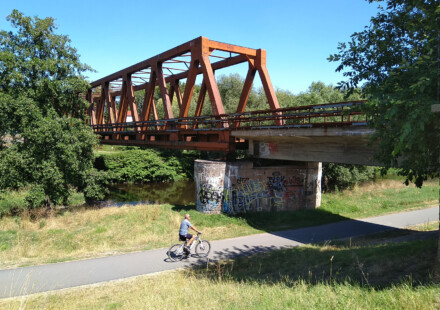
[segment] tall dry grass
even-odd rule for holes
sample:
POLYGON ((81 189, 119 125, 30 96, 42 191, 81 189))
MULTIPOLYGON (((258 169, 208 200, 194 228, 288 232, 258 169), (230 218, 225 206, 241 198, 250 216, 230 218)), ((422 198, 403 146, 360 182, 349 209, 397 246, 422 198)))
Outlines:
POLYGON ((11 240, 9 247, 0 252, 0 267, 9 267, 31 263, 36 263, 83 258, 98 255, 107 255, 112 253, 146 249, 166 246, 173 241, 181 219, 180 214, 171 211, 169 207, 153 205, 143 206, 112 208, 89 210, 84 209, 34 220, 26 216, 19 218, 5 218, 0 221, 0 230, 11 233, 11 240))
POLYGON ((0 219, 0 268, 5 268, 86 258, 165 247, 176 242, 179 225, 185 213, 191 213, 193 224, 204 232, 206 240, 223 239, 252 234, 260 232, 302 227, 322 224, 347 218, 363 217, 401 211, 425 206, 438 200, 438 184, 426 184, 421 190, 413 187, 406 187, 399 182, 391 181, 372 184, 339 193, 324 194, 322 207, 317 211, 307 210, 303 212, 283 213, 249 214, 234 217, 222 214, 218 215, 207 215, 196 212, 193 206, 183 207, 167 205, 147 205, 116 207, 96 209, 75 208, 61 212, 48 214, 24 213, 22 217, 4 217, 0 219))

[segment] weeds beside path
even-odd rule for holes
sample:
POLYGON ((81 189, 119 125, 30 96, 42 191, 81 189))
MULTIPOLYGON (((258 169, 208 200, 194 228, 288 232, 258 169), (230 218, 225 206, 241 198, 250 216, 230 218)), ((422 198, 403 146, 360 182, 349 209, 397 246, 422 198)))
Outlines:
POLYGON ((225 215, 207 215, 196 212, 194 206, 146 205, 131 207, 92 209, 79 208, 68 211, 64 211, 47 218, 13 217, 5 217, 0 220, 0 268, 5 268, 87 258, 166 247, 175 241, 179 225, 185 213, 189 212, 195 225, 203 230, 207 239, 215 240, 247 235, 268 231, 273 231, 317 225, 339 221, 349 218, 358 218, 419 208, 435 204, 438 198, 438 184, 428 183, 421 189, 407 187, 395 181, 388 181, 334 194, 324 194, 322 207, 317 210, 309 210, 287 213, 259 213, 233 217, 225 215))

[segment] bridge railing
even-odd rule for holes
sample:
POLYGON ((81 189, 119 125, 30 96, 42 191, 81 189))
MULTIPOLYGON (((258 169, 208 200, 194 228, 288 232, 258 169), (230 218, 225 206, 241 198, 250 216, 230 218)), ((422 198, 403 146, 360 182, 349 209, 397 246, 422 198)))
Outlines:
POLYGON ((236 149, 243 141, 235 139, 231 134, 231 130, 245 130, 284 129, 295 128, 367 126, 367 119, 361 108, 365 101, 352 101, 319 105, 305 106, 227 114, 212 116, 205 116, 131 122, 94 125, 92 127, 95 133, 101 136, 101 143, 128 145, 147 145, 155 147, 224 151, 230 151, 236 149))
POLYGON ((337 126, 363 126, 367 125, 367 120, 365 115, 360 108, 366 101, 352 101, 346 102, 285 108, 273 110, 263 110, 240 113, 227 114, 216 116, 203 116, 197 117, 177 118, 165 120, 143 121, 122 123, 106 124, 92 126, 95 132, 99 134, 156 132, 159 131, 174 132, 195 131, 218 131, 236 129, 248 130, 246 129, 289 128, 330 127, 337 126))
POLYGON ((355 101, 335 103, 284 108, 270 111, 271 114, 268 114, 269 111, 257 111, 228 115, 232 128, 248 129, 285 128, 300 128, 321 127, 344 126, 363 126, 367 125, 367 119, 365 114, 360 109, 365 103, 364 99, 359 101, 355 101), (275 125, 274 120, 280 120, 282 125, 275 125))

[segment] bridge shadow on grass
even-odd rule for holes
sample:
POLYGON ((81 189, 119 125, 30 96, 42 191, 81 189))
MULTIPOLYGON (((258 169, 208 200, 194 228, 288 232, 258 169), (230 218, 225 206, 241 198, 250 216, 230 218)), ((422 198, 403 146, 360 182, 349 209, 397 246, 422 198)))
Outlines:
POLYGON ((188 212, 192 210, 196 211, 196 205, 194 204, 180 205, 182 204, 174 204, 172 208, 172 210, 176 212, 180 212, 183 211, 188 212))
POLYGON ((433 279, 433 268, 436 255, 438 231, 430 232, 417 232, 405 230, 396 230, 392 232, 381 233, 364 238, 309 244, 305 246, 280 249, 274 246, 255 246, 233 247, 228 251, 215 251, 211 256, 218 259, 207 266, 206 260, 198 260, 193 265, 199 267, 202 263, 202 268, 195 268, 185 271, 200 278, 207 278, 213 281, 241 281, 257 282, 263 284, 280 284, 293 287, 299 283, 305 283, 309 285, 336 284, 346 284, 385 289, 395 285, 405 284, 414 287, 420 285, 427 285, 440 284, 438 280, 433 279), (409 235, 414 240, 407 240, 409 235), (233 261, 225 258, 235 258, 233 261))
POLYGON ((187 205, 173 205, 172 210, 176 212, 190 212, 192 215, 192 220, 199 229, 210 228, 216 228, 222 226, 235 225, 239 228, 244 222, 251 227, 261 231, 267 232, 273 235, 301 243, 316 243, 331 240, 341 239, 366 235, 396 230, 394 227, 366 222, 361 220, 355 220, 326 211, 318 209, 312 210, 300 210, 292 212, 256 212, 252 213, 228 215, 224 214, 215 214, 209 215, 198 213, 194 204, 187 205))
POLYGON ((420 232, 350 219, 321 210, 303 210, 305 211, 278 213, 257 213, 228 216, 233 219, 244 219, 250 226, 269 233, 269 238, 262 235, 253 236, 247 241, 236 244, 233 240, 222 241, 214 247, 210 257, 211 263, 207 269, 207 259, 201 259, 190 262, 191 265, 204 267, 186 271, 201 277, 207 277, 216 282, 221 276, 225 280, 238 281, 248 280, 264 283, 282 283, 293 287, 300 281, 311 285, 335 283, 348 283, 354 285, 363 285, 380 289, 398 285, 404 282, 413 286, 435 284, 440 284, 433 279, 433 270, 436 254, 438 231, 420 232), (274 235, 279 242, 270 240, 270 235, 274 235))
MULTIPOLYGON (((351 219, 318 209, 319 210, 302 210, 294 212, 278 212, 252 213, 226 216, 230 221, 243 220, 252 227, 267 232, 282 241, 278 243, 262 239, 261 245, 258 239, 260 235, 254 236, 238 245, 231 240, 222 241, 223 245, 216 245, 210 255, 209 260, 193 257, 187 262, 188 266, 204 266, 185 271, 200 277, 207 277, 217 282, 220 276, 225 280, 238 281, 255 281, 263 283, 280 283, 294 287, 299 282, 315 285, 334 283, 345 283, 381 289, 404 283, 414 286, 421 285, 440 284, 433 279, 433 267, 435 262, 438 231, 420 232, 351 219)), ((201 216, 196 219, 198 227, 216 226, 216 216, 225 217, 225 215, 201 216), (203 218, 213 218, 209 221, 203 218)), ((186 211, 194 210, 195 206, 189 206, 186 211)))
MULTIPOLYGON (((241 214, 211 214, 209 215, 196 212, 192 212, 192 219, 197 227, 217 227, 233 223, 237 225, 244 221, 248 225, 259 230, 269 232, 300 228, 304 227, 321 225, 323 224, 348 220, 348 218, 318 209, 313 210, 301 210, 290 212, 257 212, 241 214)), ((175 204, 172 208, 172 211, 179 212, 187 212, 196 211, 196 204, 180 205, 175 204)))
POLYGON ((329 223, 338 222, 348 220, 348 218, 326 211, 318 209, 312 210, 300 210, 288 212, 257 212, 233 215, 229 215, 229 217, 241 220, 245 220, 247 224, 256 229, 268 232, 281 231, 283 230, 300 228, 312 226, 317 226, 329 223))

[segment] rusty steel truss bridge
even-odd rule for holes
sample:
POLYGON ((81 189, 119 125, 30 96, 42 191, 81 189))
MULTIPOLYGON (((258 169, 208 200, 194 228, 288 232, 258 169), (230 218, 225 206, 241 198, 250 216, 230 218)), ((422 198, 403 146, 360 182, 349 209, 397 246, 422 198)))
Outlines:
POLYGON ((366 119, 358 107, 365 101, 345 102, 287 108, 280 107, 266 67, 266 51, 262 49, 254 49, 213 41, 202 36, 174 48, 93 82, 86 98, 91 103, 88 113, 91 127, 100 138, 101 144, 129 145, 181 149, 190 149, 228 152, 236 149, 248 147, 248 141, 233 133, 246 131, 342 127, 366 127, 366 119), (235 113, 226 114, 215 77, 215 71, 246 62, 248 69, 235 113), (259 111, 245 111, 255 76, 258 71, 268 104, 268 109, 259 111), (158 88, 163 106, 163 118, 159 120, 157 104, 154 95, 158 88), (208 93, 212 114, 208 116, 201 114, 208 93), (193 99, 196 80, 200 74, 202 79, 198 97, 193 99), (174 95, 178 106, 178 115, 174 115, 172 106, 174 95), (142 91, 142 104, 136 101, 135 92, 142 91), (196 105, 194 115, 189 115, 191 101, 196 105))

